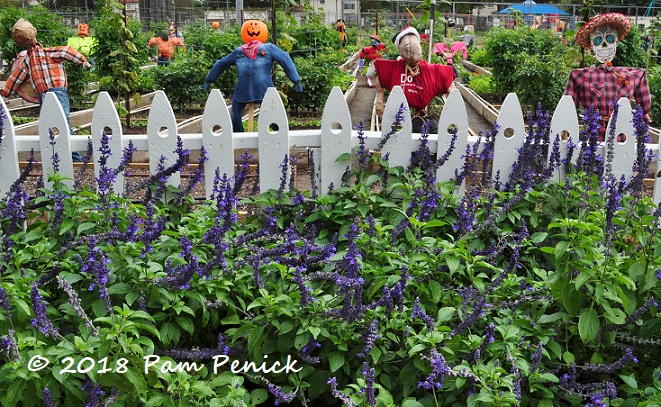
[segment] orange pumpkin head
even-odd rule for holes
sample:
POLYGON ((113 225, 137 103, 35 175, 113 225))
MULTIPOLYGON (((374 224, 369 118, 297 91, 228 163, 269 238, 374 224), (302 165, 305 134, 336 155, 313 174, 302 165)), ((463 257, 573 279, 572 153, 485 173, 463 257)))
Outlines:
POLYGON ((89 25, 84 23, 80 23, 78 26, 78 35, 81 37, 85 37, 89 36, 89 25))
POLYGON ((247 43, 254 40, 257 40, 263 43, 267 42, 268 34, 268 29, 267 25, 263 22, 259 20, 248 20, 242 25, 241 32, 241 36, 244 43, 247 43))

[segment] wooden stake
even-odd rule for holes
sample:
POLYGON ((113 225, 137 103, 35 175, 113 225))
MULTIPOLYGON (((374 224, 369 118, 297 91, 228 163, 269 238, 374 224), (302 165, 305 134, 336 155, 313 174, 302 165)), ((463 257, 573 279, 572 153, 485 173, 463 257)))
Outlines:
POLYGON ((253 132, 254 122, 254 102, 250 102, 248 105, 248 132, 253 132))

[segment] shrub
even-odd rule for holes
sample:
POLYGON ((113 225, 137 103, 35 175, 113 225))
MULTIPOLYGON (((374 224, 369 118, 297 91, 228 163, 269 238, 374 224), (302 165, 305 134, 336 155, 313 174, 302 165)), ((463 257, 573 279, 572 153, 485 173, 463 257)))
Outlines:
POLYGON ((558 94, 557 90, 565 84, 569 74, 569 63, 564 61, 567 50, 553 33, 545 30, 535 30, 528 27, 520 27, 516 30, 500 28, 490 31, 485 42, 484 49, 486 53, 485 62, 491 69, 494 83, 499 92, 507 93, 515 91, 524 103, 540 102, 545 109, 553 108, 562 93, 558 94), (538 89, 543 88, 542 83, 549 87, 551 91, 540 94, 538 89))
POLYGON ((155 85, 158 89, 162 89, 167 93, 169 101, 174 109, 185 110, 190 107, 194 107, 199 110, 203 108, 208 97, 208 93, 202 88, 210 67, 205 66, 206 60, 203 53, 198 52, 191 55, 187 54, 181 54, 171 62, 170 66, 162 66, 150 70, 150 73, 154 80, 155 85), (186 77, 186 81, 181 80, 186 77))

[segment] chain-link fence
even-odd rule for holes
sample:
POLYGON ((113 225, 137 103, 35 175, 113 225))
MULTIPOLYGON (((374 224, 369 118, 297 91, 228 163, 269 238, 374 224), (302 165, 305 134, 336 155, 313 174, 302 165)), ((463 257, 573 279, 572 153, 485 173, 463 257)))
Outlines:
MULTIPOLYGON (((385 25, 400 30, 409 25, 414 25, 428 10, 421 7, 421 1, 405 1, 393 0, 383 5, 389 5, 379 10, 361 10, 360 3, 354 0, 336 0, 336 4, 327 0, 321 5, 317 0, 309 4, 322 14, 322 21, 327 24, 333 24, 341 17, 349 27, 357 27, 362 30, 368 30, 385 25)), ((460 31, 486 31, 496 26, 512 26, 515 20, 506 11, 510 6, 522 4, 518 2, 503 3, 453 2, 449 5, 437 5, 436 9, 445 18, 452 17, 456 22, 454 29, 460 31)), ((207 25, 217 22, 220 29, 229 27, 237 23, 236 3, 227 1, 208 2, 209 7, 176 7, 174 15, 175 22, 179 30, 193 23, 203 23, 207 25)), ((567 15, 541 14, 532 9, 522 11, 523 23, 527 25, 535 25, 541 28, 554 29, 559 25, 564 29, 573 29, 578 21, 582 4, 568 4, 555 6, 567 15)), ((635 25, 648 26, 653 18, 661 15, 661 5, 657 6, 653 3, 648 6, 614 5, 593 5, 595 13, 619 12, 629 16, 635 25)), ((62 17, 65 24, 74 28, 80 22, 89 22, 95 15, 93 10, 80 8, 55 10, 62 17)), ((162 14, 163 10, 140 10, 137 3, 127 4, 127 17, 141 19, 146 29, 150 27, 148 23, 157 21, 152 16, 162 14)), ((249 18, 257 18, 270 22, 270 10, 244 10, 238 18, 242 21, 249 18)), ((304 21, 306 12, 294 12, 304 21)))

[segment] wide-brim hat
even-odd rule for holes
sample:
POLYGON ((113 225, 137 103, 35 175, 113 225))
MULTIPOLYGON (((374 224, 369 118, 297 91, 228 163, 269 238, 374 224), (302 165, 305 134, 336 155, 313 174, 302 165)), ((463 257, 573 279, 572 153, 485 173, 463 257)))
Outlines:
POLYGON ((411 34, 417 35, 416 36, 420 41, 420 36, 417 30, 410 26, 404 29, 395 37, 394 44, 396 48, 400 48, 399 47, 400 40, 406 35, 411 34))
POLYGON ((576 40, 577 44, 585 48, 591 48, 592 46, 590 39, 590 35, 595 31, 597 27, 604 26, 612 26, 618 31, 618 41, 621 41, 629 33, 632 24, 630 19, 623 14, 614 12, 597 15, 588 21, 588 22, 582 25, 576 36, 576 40))
MULTIPOLYGON (((29 77, 24 80, 16 91, 19 96, 26 101, 30 103, 39 103, 39 94, 33 87, 31 79, 29 77)), ((14 71, 18 66, 27 56, 27 51, 21 51, 13 62, 11 70, 14 71)))

